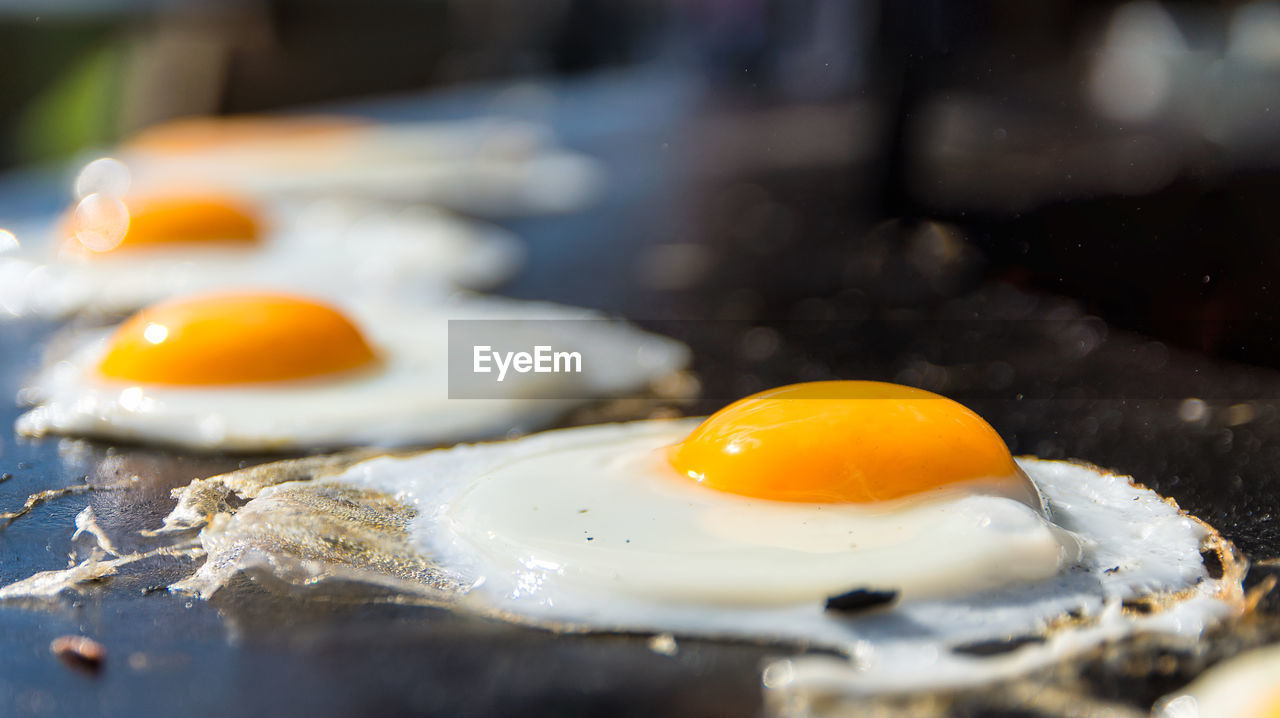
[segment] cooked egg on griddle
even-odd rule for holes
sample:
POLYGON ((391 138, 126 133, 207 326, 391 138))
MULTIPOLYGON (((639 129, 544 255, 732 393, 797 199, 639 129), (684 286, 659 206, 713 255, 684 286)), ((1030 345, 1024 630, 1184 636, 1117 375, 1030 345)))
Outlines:
POLYGON ((471 211, 499 213, 571 210, 591 199, 601 182, 601 171, 592 159, 553 146, 543 128, 526 122, 483 118, 468 121, 383 123, 360 117, 317 115, 273 116, 184 117, 147 128, 118 148, 117 156, 127 163, 141 186, 151 188, 198 178, 254 195, 357 196, 410 201, 426 201, 471 211))
POLYGON ((1044 517, 1036 489, 1014 462, 993 428, 958 404, 908 388, 875 384, 812 384, 745 399, 689 431, 688 425, 634 425, 634 439, 574 442, 564 434, 564 445, 490 471, 450 501, 440 548, 452 547, 454 535, 492 569, 485 576, 489 588, 540 606, 564 605, 574 589, 605 585, 618 597, 760 607, 822 601, 850 590, 890 591, 902 599, 993 587, 1051 576, 1080 553, 1077 540, 1044 517), (679 562, 656 560, 656 556, 679 556, 679 562))
MULTIPOLYGON (((202 535, 210 554, 204 568, 178 588, 209 596, 237 569, 271 573, 285 564, 296 566, 283 580, 323 579, 329 570, 274 556, 270 534, 281 529, 275 507, 317 505, 288 498, 312 492, 391 497, 414 512, 403 537, 431 568, 428 576, 382 576, 375 543, 360 542, 360 562, 335 556, 347 576, 363 560, 364 575, 468 611, 557 630, 648 633, 746 640, 829 649, 840 655, 808 654, 777 661, 763 675, 770 693, 788 699, 964 686, 1009 677, 1106 642, 1147 631, 1193 642, 1203 630, 1242 611, 1241 567, 1229 545, 1209 527, 1128 478, 1078 463, 1012 457, 995 429, 965 406, 927 391, 877 382, 849 381, 791 385, 744 398, 706 419, 657 420, 557 430, 514 440, 366 460, 324 480, 284 483, 259 491, 239 513, 213 522, 202 535)), ((292 536, 320 530, 317 546, 333 545, 345 523, 318 519, 288 529, 292 536)), ((165 526, 189 526, 209 513, 185 500, 165 526)), ((272 485, 267 466, 254 474, 254 486, 272 485)))
POLYGON ((17 432, 27 435, 64 434, 183 446, 203 450, 276 450, 325 446, 429 444, 499 435, 545 423, 575 405, 623 392, 636 391, 682 368, 689 358, 684 345, 588 310, 557 305, 463 295, 431 307, 355 299, 339 302, 267 290, 237 290, 182 296, 147 307, 114 329, 82 332, 59 343, 69 348, 34 377, 20 399, 39 405, 17 420, 17 432), (528 344, 590 346, 594 361, 581 362, 574 373, 541 374, 510 396, 468 401, 451 399, 448 350, 450 320, 515 320, 507 330, 513 341, 528 337, 528 344))
POLYGON ((90 192, 67 215, 45 230, 47 242, 26 242, 21 249, 0 256, 0 307, 10 314, 60 317, 82 312, 120 315, 157 300, 187 292, 258 284, 336 298, 369 293, 423 292, 434 286, 447 291, 460 285, 472 288, 488 287, 512 276, 523 255, 522 245, 505 232, 427 209, 396 210, 355 202, 267 203, 223 190, 203 188, 117 196, 90 192))
POLYGON ((425 159, 483 156, 516 159, 527 157, 550 143, 545 131, 533 124, 512 120, 384 123, 356 115, 324 114, 260 115, 188 116, 157 123, 138 131, 123 144, 124 150, 145 156, 198 158, 203 156, 242 153, 259 159, 287 158, 303 164, 324 165, 331 161, 329 156, 349 155, 353 158, 410 157, 425 159))
POLYGON ((1198 677, 1186 688, 1164 698, 1157 703, 1155 714, 1159 718, 1272 718, 1280 714, 1280 644, 1252 650, 1216 665, 1198 677))

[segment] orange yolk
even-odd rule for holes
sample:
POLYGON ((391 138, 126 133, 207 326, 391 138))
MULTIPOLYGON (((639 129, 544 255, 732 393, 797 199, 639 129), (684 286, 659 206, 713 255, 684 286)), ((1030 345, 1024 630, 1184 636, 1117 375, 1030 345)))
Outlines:
POLYGON ((873 381, 832 381, 797 384, 762 392, 733 403, 708 418, 685 439, 667 449, 669 461, 680 474, 711 488, 739 495, 779 501, 868 503, 911 496, 956 484, 985 479, 1026 482, 1026 491, 1033 492, 998 433, 983 419, 959 403, 924 390, 873 381))
POLYGON ((108 350, 97 369, 107 378, 150 384, 202 386, 284 381, 337 373, 367 366, 376 361, 376 354, 353 323, 336 309, 311 300, 280 294, 258 293, 220 293, 164 302, 140 311, 120 326, 110 340, 108 350))
POLYGON ((192 117, 173 120, 155 125, 138 133, 126 145, 132 149, 165 154, 177 154, 235 148, 246 145, 307 140, 326 140, 369 125, 368 121, 353 117, 333 116, 319 116, 277 117, 258 115, 244 115, 229 117, 192 117))
MULTIPOLYGON (((170 195, 129 198, 124 201, 128 211, 128 226, 119 243, 106 250, 93 249, 73 240, 69 245, 77 251, 92 255, 171 245, 214 242, 223 243, 250 244, 258 242, 263 232, 254 209, 244 202, 231 197, 208 194, 195 195, 170 195)), ((67 221, 68 236, 76 238, 80 220, 73 214, 67 221)))

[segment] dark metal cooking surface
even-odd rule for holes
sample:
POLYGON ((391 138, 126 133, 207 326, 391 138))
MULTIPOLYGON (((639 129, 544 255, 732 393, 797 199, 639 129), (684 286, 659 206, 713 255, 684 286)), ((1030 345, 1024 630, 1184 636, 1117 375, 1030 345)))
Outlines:
MULTIPOLYGON (((622 313, 692 344, 705 398, 689 411, 711 411, 733 398, 776 384, 827 378, 880 378, 935 388, 967 402, 999 429, 1016 453, 1080 458, 1127 473, 1211 523, 1255 560, 1280 557, 1280 371, 1216 360, 1089 318, 1079 303, 1025 286, 982 253, 995 234, 966 232, 966 225, 903 221, 875 226, 850 198, 866 180, 845 159, 824 164, 821 152, 805 167, 777 166, 768 149, 774 121, 752 129, 764 110, 710 107, 695 88, 660 75, 639 73, 553 88, 464 91, 430 99, 406 98, 358 108, 387 119, 463 117, 513 108, 549 123, 566 144, 600 158, 611 174, 601 202, 581 213, 508 222, 530 245, 529 267, 502 293, 597 307, 622 313), (725 159, 709 173, 683 161, 696 148, 703 158, 720 150, 725 159), (803 262, 791 249, 802 235, 809 241, 803 262), (536 104, 514 102, 534 91, 536 104)), ((247 584, 209 603, 156 590, 190 566, 176 558, 154 568, 147 583, 132 575, 105 579, 79 596, 0 607, 0 703, 17 715, 269 715, 273 716, 440 715, 745 715, 760 710, 759 662, 779 649, 682 640, 674 657, 651 651, 643 638, 557 636, 421 607, 281 597, 247 584), (108 657, 98 673, 61 666, 47 646, 58 635, 83 633, 105 645, 108 657)), ((90 504, 102 524, 125 529, 155 528, 172 504, 168 490, 196 478, 250 463, 254 458, 185 456, 174 452, 58 439, 30 442, 0 433, 0 512, 47 488, 128 482, 128 488, 79 492, 49 500, 0 530, 0 584, 66 565, 74 516, 90 504)), ((52 327, 31 321, 0 324, 0 394, 13 395, 52 327)), ((1138 678, 1097 670, 1090 683, 1095 694, 1141 710, 1187 675, 1154 673, 1138 678)), ((23 215, 56 210, 62 200, 61 177, 29 174, 6 181, 0 206, 23 215)), ((0 401, 0 425, 10 426, 19 410, 0 401)), ((1274 570, 1262 566, 1250 575, 1251 585, 1274 570)), ((860 107, 845 107, 840 118, 857 118, 860 107)))

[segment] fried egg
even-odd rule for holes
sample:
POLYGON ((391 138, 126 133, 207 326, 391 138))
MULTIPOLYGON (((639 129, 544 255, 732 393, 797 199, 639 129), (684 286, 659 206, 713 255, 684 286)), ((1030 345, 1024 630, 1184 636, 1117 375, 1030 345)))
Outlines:
POLYGON ((523 256, 522 244, 504 232, 423 208, 394 211, 359 202, 259 203, 235 194, 205 189, 125 196, 123 200, 105 194, 91 193, 52 227, 32 230, 49 238, 44 242, 30 242, 0 257, 0 308, 12 315, 65 316, 82 312, 123 314, 160 299, 188 292, 258 284, 323 296, 340 297, 377 292, 383 295, 465 287, 480 288, 494 285, 512 276, 523 256))
POLYGON ((1161 700, 1155 712, 1160 718, 1271 718, 1280 714, 1280 646, 1275 645, 1253 650, 1219 664, 1208 670, 1182 691, 1161 700))
POLYGON ((341 306, 298 295, 244 290, 179 297, 143 309, 113 330, 90 332, 67 340, 71 350, 39 372, 19 399, 40 405, 18 419, 17 432, 32 436, 54 433, 183 446, 201 450, 262 451, 326 446, 426 444, 504 434, 542 423, 591 398, 638 390, 684 366, 689 357, 685 346, 584 309, 462 295, 441 306, 421 308, 382 302, 348 301, 341 306), (590 346, 590 357, 576 373, 542 374, 505 398, 467 401, 451 399, 448 355, 449 321, 515 319, 507 333, 561 346, 590 346))
MULTIPOLYGON (((1129 479, 1085 465, 1013 457, 995 430, 970 410, 935 393, 878 382, 821 382, 784 387, 742 399, 706 419, 658 420, 558 430, 509 441, 365 460, 315 482, 299 483, 295 467, 262 467, 227 486, 252 487, 243 510, 210 523, 201 536, 210 556, 200 571, 176 587, 208 596, 241 570, 301 584, 335 575, 419 592, 454 608, 564 631, 628 632, 743 640, 832 650, 780 660, 764 669, 763 681, 770 695, 789 704, 848 695, 961 687, 1006 678, 1135 632, 1153 632, 1193 641, 1203 629, 1240 613, 1242 570, 1228 545, 1208 527, 1129 479), (359 556, 282 555, 272 532, 314 536, 315 546, 332 546, 348 523, 308 512, 340 495, 345 507, 365 496, 391 497, 414 512, 404 532, 385 539, 397 561, 369 561, 382 550, 375 526, 360 527, 359 556), (390 574, 382 567, 424 564, 432 571, 390 574), (396 552, 407 541, 418 561, 396 552)), ((196 492, 181 502, 165 526, 184 529, 210 515, 196 492)))
POLYGON ((443 123, 412 122, 384 123, 351 116, 298 115, 183 118, 147 128, 118 149, 118 156, 128 164, 142 187, 159 187, 196 178, 253 195, 358 196, 434 203, 464 210, 492 213, 564 211, 576 208, 592 198, 602 179, 597 163, 584 156, 555 148, 541 127, 517 121, 489 119, 443 123))

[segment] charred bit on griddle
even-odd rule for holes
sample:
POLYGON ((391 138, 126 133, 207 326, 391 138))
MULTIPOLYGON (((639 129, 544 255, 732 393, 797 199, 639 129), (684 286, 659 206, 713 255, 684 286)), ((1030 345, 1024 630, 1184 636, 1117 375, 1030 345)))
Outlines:
POLYGON ((880 590, 882 589, 858 588, 828 598, 826 602, 826 610, 843 613, 853 613, 872 609, 892 603, 897 599, 899 592, 895 589, 880 590))

